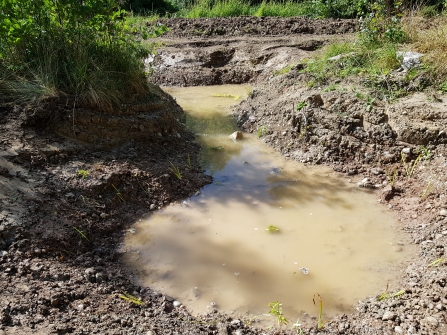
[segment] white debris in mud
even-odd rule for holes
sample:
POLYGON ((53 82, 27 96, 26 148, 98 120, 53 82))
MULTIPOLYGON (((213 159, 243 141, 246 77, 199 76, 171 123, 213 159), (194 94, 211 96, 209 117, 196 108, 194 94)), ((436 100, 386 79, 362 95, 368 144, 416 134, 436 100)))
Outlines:
POLYGON ((299 268, 303 274, 307 275, 309 272, 309 268, 304 267, 300 267, 302 268, 299 268))
POLYGON ((402 57, 402 63, 401 68, 405 71, 406 71, 420 64, 420 59, 423 55, 423 54, 416 52, 412 52, 410 51, 406 52, 398 51, 396 54, 398 58, 402 57))

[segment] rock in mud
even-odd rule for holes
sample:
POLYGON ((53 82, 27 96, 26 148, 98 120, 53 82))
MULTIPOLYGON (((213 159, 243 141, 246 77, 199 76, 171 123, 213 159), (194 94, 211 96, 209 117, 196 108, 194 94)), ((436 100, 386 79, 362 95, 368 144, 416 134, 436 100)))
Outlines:
POLYGON ((239 140, 243 139, 243 133, 241 131, 237 131, 233 133, 229 136, 230 139, 235 140, 239 140))
POLYGON ((383 188, 381 198, 382 200, 387 201, 391 200, 393 197, 395 192, 395 188, 393 186, 389 185, 387 185, 387 186, 383 188))
POLYGON ((396 318, 396 314, 390 311, 385 311, 385 312, 382 317, 383 322, 384 321, 393 320, 396 318))

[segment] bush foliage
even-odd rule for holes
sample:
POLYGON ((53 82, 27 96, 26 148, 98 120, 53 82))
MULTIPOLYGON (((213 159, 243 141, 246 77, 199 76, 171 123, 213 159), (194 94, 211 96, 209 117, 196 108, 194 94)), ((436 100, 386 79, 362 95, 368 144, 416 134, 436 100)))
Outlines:
POLYGON ((148 93, 148 87, 143 71, 142 58, 146 56, 149 50, 136 40, 135 36, 126 30, 125 12, 121 10, 115 0, 37 0, 30 1, 20 0, 0 0, 0 98, 4 101, 26 101, 39 99, 50 96, 65 96, 79 105, 84 105, 104 110, 112 110, 131 97, 141 97, 148 93))

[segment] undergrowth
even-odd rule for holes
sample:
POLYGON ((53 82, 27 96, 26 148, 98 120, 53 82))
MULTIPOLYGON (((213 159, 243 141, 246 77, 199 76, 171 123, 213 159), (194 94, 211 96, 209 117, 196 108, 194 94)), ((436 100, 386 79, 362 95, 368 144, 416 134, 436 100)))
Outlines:
POLYGON ((286 17, 304 16, 316 18, 325 18, 329 17, 346 18, 350 18, 358 16, 367 11, 369 5, 367 1, 360 0, 358 1, 348 0, 328 1, 314 0, 300 1, 298 2, 290 0, 282 1, 273 1, 227 0, 197 0, 189 6, 186 6, 180 11, 181 15, 189 18, 210 17, 256 16, 261 17, 265 16, 286 17))
POLYGON ((0 12, 0 75, 0 102, 22 102, 37 101, 51 97, 59 97, 76 106, 85 106, 107 111, 119 108, 121 104, 144 100, 151 96, 151 91, 147 81, 142 60, 151 51, 139 41, 140 37, 126 22, 126 13, 118 8, 116 0, 87 0, 80 2, 76 0, 66 0, 62 2, 45 0, 35 1, 3 0, 0 12))
MULTIPOLYGON (((323 48, 317 56, 311 59, 307 60, 306 67, 302 72, 308 73, 313 78, 308 82, 308 86, 325 85, 336 79, 341 79, 358 76, 365 85, 374 89, 381 98, 394 99, 407 93, 391 79, 391 73, 401 67, 402 57, 398 55, 398 51, 416 51, 424 54, 421 60, 422 64, 406 72, 404 79, 408 82, 423 74, 429 84, 434 84, 436 88, 444 92, 444 88, 447 84, 447 59, 445 55, 447 51, 447 16, 441 16, 432 24, 421 18, 403 17, 401 13, 390 17, 386 16, 383 7, 378 7, 369 16, 360 20, 361 29, 356 38, 352 41, 336 43, 323 48)), ((418 88, 421 90, 426 86, 418 88)))

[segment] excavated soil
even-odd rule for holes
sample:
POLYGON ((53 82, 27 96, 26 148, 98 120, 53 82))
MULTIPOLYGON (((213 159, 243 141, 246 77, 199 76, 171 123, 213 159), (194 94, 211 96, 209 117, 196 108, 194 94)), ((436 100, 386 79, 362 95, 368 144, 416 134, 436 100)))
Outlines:
MULTIPOLYGON (((256 324, 214 311, 193 318, 184 306, 175 307, 173 298, 133 284, 132 275, 120 261, 119 245, 130 224, 167 204, 190 196, 211 181, 198 164, 199 147, 183 124, 184 115, 174 100, 154 87, 154 99, 143 105, 127 106, 109 116, 89 109, 67 107, 65 101, 47 101, 37 106, 1 106, 0 112, 0 334, 297 334, 289 328, 257 329, 256 324), (132 303, 120 297, 126 293, 142 299, 142 305, 132 303), (181 180, 172 173, 172 164, 181 170, 181 180)), ((151 81, 159 85, 183 86, 240 83, 251 83, 253 90, 249 98, 235 109, 235 117, 242 130, 259 134, 260 139, 274 147, 286 157, 308 164, 327 164, 340 173, 340 178, 375 190, 378 202, 396 214, 399 226, 419 248, 419 255, 387 289, 391 293, 404 290, 404 294, 379 301, 376 297, 367 297, 354 306, 356 311, 329 321, 318 332, 324 334, 446 334, 447 268, 444 260, 447 236, 446 157, 447 96, 423 92, 413 92, 419 77, 405 83, 400 72, 387 77, 410 92, 406 97, 390 102, 377 99, 371 104, 360 98, 354 91, 375 95, 357 82, 338 81, 336 86, 309 88, 306 82, 313 78, 299 71, 305 67, 303 60, 331 41, 353 39, 356 21, 256 18, 160 20, 172 29, 159 40, 163 45, 156 55, 147 60, 153 72, 151 81), (429 266, 434 260, 441 260, 436 266, 429 266)), ((300 329, 306 334, 317 333, 315 317, 304 322, 300 329)))

